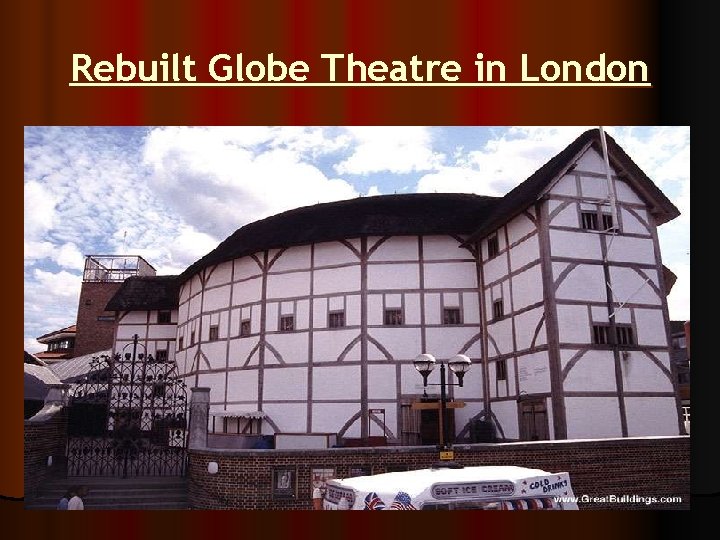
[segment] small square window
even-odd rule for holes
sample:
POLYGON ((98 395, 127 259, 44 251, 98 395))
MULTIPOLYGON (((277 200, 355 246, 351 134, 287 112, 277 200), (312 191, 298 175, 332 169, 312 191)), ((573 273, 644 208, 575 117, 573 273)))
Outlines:
POLYGON ((461 317, 461 313, 459 308, 444 308, 443 313, 443 325, 457 325, 462 324, 461 317))
POLYGON ((497 380, 507 380, 507 364, 505 359, 496 361, 496 376, 497 380))
POLYGON ((609 326, 602 324, 593 324, 593 343, 597 345, 605 345, 609 344, 609 326))
POLYGON ((240 326, 240 336, 249 336, 251 333, 251 321, 249 320, 242 320, 240 326))
POLYGON ((218 325, 214 325, 209 327, 209 340, 212 341, 217 341, 219 338, 219 327, 218 325))
POLYGON ((168 351, 166 350, 157 350, 155 356, 156 361, 159 362, 167 362, 168 358, 168 351))
POLYGON ((386 309, 384 312, 384 325, 403 325, 403 318, 401 309, 386 309))
POLYGON ((163 311, 158 311, 157 318, 157 323, 160 324, 170 324, 171 322, 171 311, 167 310, 161 310, 163 311))
POLYGON ((502 299, 498 299, 493 302, 493 319, 498 319, 503 317, 504 315, 504 308, 503 301, 502 299))
POLYGON ((634 345, 636 344, 633 329, 631 326, 622 326, 618 325, 616 328, 616 338, 617 344, 621 346, 634 345))
POLYGON ((598 220, 597 213, 593 211, 591 212, 581 212, 582 228, 586 230, 598 230, 598 220))
POLYGON ((611 214, 602 214, 602 223, 603 231, 608 232, 616 230, 616 227, 614 226, 613 217, 611 214))
POLYGON ((488 258, 493 258, 498 254, 499 250, 499 245, 497 233, 487 239, 488 258))
POLYGON ((339 328, 345 326, 345 315, 344 311, 339 311, 337 312, 330 312, 328 318, 328 328, 339 328))
POLYGON ((195 330, 191 331, 190 342, 190 346, 194 346, 195 342, 195 330))
POLYGON ((184 339, 181 335, 178 340, 178 350, 183 350, 184 346, 184 339))
POLYGON ((294 330, 294 315, 284 315, 280 317, 280 331, 286 332, 294 330))

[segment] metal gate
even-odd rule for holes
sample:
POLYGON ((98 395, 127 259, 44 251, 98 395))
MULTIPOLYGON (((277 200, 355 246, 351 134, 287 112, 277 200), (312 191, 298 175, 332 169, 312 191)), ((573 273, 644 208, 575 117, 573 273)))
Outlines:
POLYGON ((146 353, 136 334, 131 342, 112 358, 106 355, 93 358, 87 375, 70 391, 67 458, 69 476, 109 476, 122 477, 155 476, 181 476, 185 474, 187 437, 187 399, 186 384, 180 379, 175 361, 154 358, 146 353))

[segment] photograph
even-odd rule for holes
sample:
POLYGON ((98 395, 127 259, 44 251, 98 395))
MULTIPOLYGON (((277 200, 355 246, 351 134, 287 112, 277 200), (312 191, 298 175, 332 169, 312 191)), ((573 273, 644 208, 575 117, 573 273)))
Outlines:
POLYGON ((690 499, 690 126, 33 126, 24 127, 24 509, 91 509, 356 510, 578 510, 688 509, 690 499))

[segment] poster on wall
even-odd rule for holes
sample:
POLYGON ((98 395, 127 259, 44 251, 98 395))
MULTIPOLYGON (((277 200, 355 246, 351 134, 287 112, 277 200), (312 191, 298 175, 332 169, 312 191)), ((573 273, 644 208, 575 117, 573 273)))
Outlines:
POLYGON ((297 498, 297 468, 293 466, 283 466, 273 468, 272 487, 272 494, 274 499, 293 499, 297 498))
POLYGON ((311 471, 311 479, 310 492, 313 493, 315 489, 319 489, 322 495, 325 493, 326 481, 336 477, 335 468, 313 468, 311 471))
POLYGON ((369 465, 355 465, 349 467, 348 472, 348 477, 367 476, 371 475, 371 469, 369 465))

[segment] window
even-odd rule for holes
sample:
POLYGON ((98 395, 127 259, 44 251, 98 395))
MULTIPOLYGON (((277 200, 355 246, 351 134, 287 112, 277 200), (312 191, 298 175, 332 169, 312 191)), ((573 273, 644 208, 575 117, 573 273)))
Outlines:
POLYGON ((179 350, 183 350, 184 346, 184 337, 180 336, 178 342, 178 348, 179 350))
POLYGON ((603 231, 610 231, 615 230, 615 227, 613 223, 613 216, 610 214, 602 214, 602 221, 603 231))
POLYGON ((621 346, 634 345, 636 344, 635 341, 633 329, 631 326, 617 325, 616 328, 616 332, 617 344, 621 346))
POLYGON ((171 322, 171 312, 168 310, 161 310, 163 311, 158 311, 157 318, 157 323, 160 324, 170 324, 171 322))
POLYGON ((461 318, 461 313, 459 308, 444 308, 443 313, 443 325, 457 325, 462 323, 461 318))
POLYGON ((280 317, 280 331, 286 332, 294 330, 294 315, 284 315, 280 317))
POLYGON ((195 343, 195 330, 191 331, 190 344, 190 346, 193 346, 195 343))
POLYGON ((217 341, 219 338, 219 326, 217 325, 211 325, 209 329, 209 340, 212 341, 217 341))
POLYGON ((158 350, 157 349, 155 358, 157 362, 167 362, 168 358, 168 351, 166 350, 158 350))
POLYGON ((328 328, 339 328, 345 326, 345 315, 344 311, 339 311, 337 312, 330 312, 328 320, 328 328))
POLYGON ((494 257, 498 254, 499 250, 498 236, 496 234, 487 239, 488 258, 494 257))
POLYGON ((251 321, 249 320, 242 320, 240 326, 240 336, 247 336, 251 334, 251 321))
POLYGON ((609 344, 609 325, 595 324, 593 326, 593 343, 597 345, 605 345, 609 344))
POLYGON ((493 302, 493 319, 497 319, 502 318, 504 314, 504 310, 503 301, 502 299, 498 299, 493 302))
POLYGON ((402 309, 385 309, 384 314, 384 325, 402 325, 403 323, 402 309))
POLYGON ((497 380, 507 380, 507 364, 505 359, 496 361, 496 376, 497 380))
POLYGON ((587 212, 581 212, 582 228, 586 230, 598 230, 598 224, 597 213, 594 211, 591 212, 589 211, 587 212))

